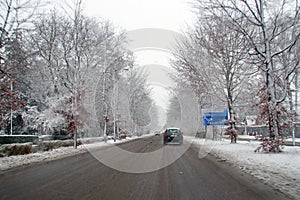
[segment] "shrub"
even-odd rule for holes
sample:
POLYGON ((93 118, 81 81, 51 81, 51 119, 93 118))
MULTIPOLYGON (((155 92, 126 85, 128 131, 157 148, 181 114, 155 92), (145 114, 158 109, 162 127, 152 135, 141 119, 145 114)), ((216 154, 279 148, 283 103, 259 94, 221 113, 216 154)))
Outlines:
MULTIPOLYGON (((52 150, 56 148, 62 147, 66 147, 73 146, 74 142, 73 140, 55 140, 53 141, 43 141, 38 143, 39 149, 41 151, 47 151, 52 150)), ((81 145, 83 141, 79 140, 77 141, 77 145, 81 145)))
POLYGON ((5 155, 7 156, 18 155, 22 155, 31 153, 32 145, 32 143, 16 143, 12 144, 8 144, 2 145, 0 151, 0 155, 1 153, 3 157, 5 155))

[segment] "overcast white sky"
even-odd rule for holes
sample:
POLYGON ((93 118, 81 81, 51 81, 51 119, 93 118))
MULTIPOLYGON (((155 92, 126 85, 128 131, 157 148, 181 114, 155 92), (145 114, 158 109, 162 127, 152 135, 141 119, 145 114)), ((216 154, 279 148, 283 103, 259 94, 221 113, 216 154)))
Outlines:
MULTIPOLYGON (((110 20, 117 28, 124 29, 127 31, 146 28, 152 28, 165 29, 181 33, 188 24, 192 24, 194 14, 191 12, 192 8, 189 3, 193 0, 83 0, 83 3, 85 14, 92 17, 101 17, 110 20)), ((170 81, 166 81, 169 79, 167 73, 162 73, 162 68, 153 67, 151 68, 148 66, 158 65, 169 67, 168 61, 171 55, 158 51, 142 51, 140 52, 135 52, 136 59, 138 66, 146 66, 150 76, 149 80, 151 83, 153 100, 155 100, 156 104, 165 109, 167 108, 169 98, 167 89, 170 85, 170 81), (157 76, 166 83, 159 81, 153 82, 153 77, 157 76)))
MULTIPOLYGON (((179 33, 185 29, 188 24, 192 24, 193 14, 191 5, 188 3, 193 0, 83 0, 84 10, 88 16, 97 17, 101 17, 105 19, 109 19, 117 27, 128 31, 146 28, 155 28, 171 30, 179 33)), ((166 73, 162 73, 161 68, 151 68, 148 66, 158 65, 169 67, 168 60, 170 55, 161 52, 149 51, 145 51, 141 52, 136 52, 135 55, 137 59, 137 64, 141 66, 147 66, 147 71, 149 72, 152 89, 152 95, 158 105, 166 109, 169 97, 166 88, 170 86, 170 81, 167 81, 163 87, 164 82, 158 81, 155 83, 152 79, 156 76, 165 81, 169 79, 168 75, 166 73)))
POLYGON ((113 23, 119 27, 126 29, 127 31, 135 29, 144 28, 162 28, 171 30, 176 31, 180 31, 192 18, 191 7, 188 2, 192 0, 83 0, 83 4, 85 5, 85 11, 91 16, 96 16, 105 18, 110 19, 113 23))

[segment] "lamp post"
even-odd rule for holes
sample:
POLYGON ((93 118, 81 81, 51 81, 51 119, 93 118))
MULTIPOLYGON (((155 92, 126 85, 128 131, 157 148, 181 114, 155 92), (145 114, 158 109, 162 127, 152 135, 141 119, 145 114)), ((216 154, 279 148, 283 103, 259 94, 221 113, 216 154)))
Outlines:
MULTIPOLYGON (((295 146, 295 119, 293 118, 295 118, 293 115, 291 121, 292 119, 292 145, 295 146)), ((293 96, 292 94, 291 98, 292 112, 294 113, 296 112, 295 107, 297 104, 296 102, 293 106, 293 100, 292 102, 293 96)), ((295 92, 295 100, 297 96, 297 91, 298 91, 297 89, 293 89, 292 88, 291 93, 295 92)))
MULTIPOLYGON (((126 67, 122 70, 129 72, 130 72, 129 75, 126 73, 126 78, 129 79, 129 90, 128 94, 131 94, 131 91, 133 87, 132 84, 132 79, 133 69, 133 65, 131 65, 126 67)), ((133 132, 135 133, 136 131, 136 127, 133 128, 134 124, 134 123, 131 119, 131 122, 129 126, 130 126, 130 129, 127 130, 132 132, 130 133, 133 135, 132 131, 133 132)), ((130 105, 131 99, 130 95, 128 101, 129 103, 130 105)))
MULTIPOLYGON (((12 106, 11 104, 11 108, 10 113, 11 111, 10 116, 10 135, 13 135, 13 115, 12 106)), ((13 82, 11 79, 11 89, 10 87, 12 93, 13 91, 13 82)))
POLYGON ((105 139, 106 142, 107 133, 106 135, 107 129, 108 115, 107 111, 108 112, 107 104, 104 102, 105 106, 105 110, 104 121, 104 126, 103 135, 105 139))
POLYGON ((105 93, 106 77, 106 69, 103 73, 103 84, 102 97, 103 95, 102 100, 104 105, 105 103, 105 111, 104 122, 104 126, 103 135, 105 138, 105 142, 106 140, 106 135, 107 137, 106 133, 107 125, 108 109, 107 103, 105 101, 105 93))
MULTIPOLYGON (((117 108, 117 96, 118 90, 116 80, 116 70, 113 70, 113 105, 113 132, 114 142, 116 142, 116 134, 117 136, 116 130, 117 114, 116 116, 117 108)), ((105 113, 106 111, 104 122, 104 128, 103 133, 105 138, 106 137, 107 125, 107 118, 106 120, 108 113, 108 107, 106 102, 105 101, 105 87, 106 79, 105 75, 107 72, 106 70, 109 68, 105 68, 107 69, 103 72, 104 79, 103 77, 103 104, 105 104, 105 113)))
POLYGON ((112 107, 114 108, 113 111, 113 119, 114 117, 113 125, 114 123, 113 128, 114 142, 116 142, 116 120, 117 122, 116 117, 116 101, 117 97, 116 90, 116 80, 115 73, 116 73, 114 70, 113 75, 113 98, 114 96, 113 102, 114 106, 112 107))
MULTIPOLYGON (((73 148, 76 149, 77 149, 77 133, 78 135, 77 130, 78 132, 77 128, 77 125, 78 121, 77 121, 79 117, 78 114, 78 107, 77 103, 78 104, 77 100, 78 90, 78 72, 75 68, 75 74, 74 79, 75 83, 74 98, 74 102, 72 102, 72 108, 74 124, 74 139, 73 148)), ((78 69, 79 71, 79 66, 78 69)))
POLYGON ((118 83, 116 77, 117 70, 114 70, 113 75, 113 109, 114 107, 113 112, 114 124, 113 128, 114 126, 114 133, 113 131, 114 137, 114 142, 116 142, 116 138, 118 135, 118 130, 117 123, 119 119, 119 117, 117 113, 118 109, 118 96, 119 92, 118 83))
MULTIPOLYGON (((113 123, 114 124, 113 127, 114 131, 113 132, 114 138, 114 142, 116 142, 117 130, 118 132, 117 127, 117 120, 118 122, 117 109, 118 93, 119 93, 118 90, 118 85, 116 77, 117 70, 115 69, 114 68, 113 75, 113 120, 114 118, 113 123)), ((127 68, 122 69, 126 71, 130 69, 127 68)))

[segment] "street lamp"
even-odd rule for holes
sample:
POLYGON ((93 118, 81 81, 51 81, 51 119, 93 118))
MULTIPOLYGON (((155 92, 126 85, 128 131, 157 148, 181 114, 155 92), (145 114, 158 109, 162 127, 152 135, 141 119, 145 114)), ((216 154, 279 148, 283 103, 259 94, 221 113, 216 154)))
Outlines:
MULTIPOLYGON (((113 132, 114 138, 114 142, 116 142, 117 128, 117 108, 118 92, 118 84, 116 78, 117 69, 116 71, 114 68, 113 75, 113 109, 114 107, 113 112, 113 120, 114 118, 113 122, 114 126, 113 127, 114 131, 113 132)), ((133 67, 128 66, 130 67, 128 67, 122 69, 126 71, 133 67)))
MULTIPOLYGON (((12 106, 11 104, 11 108, 10 113, 11 111, 10 116, 10 135, 13 135, 13 115, 12 106)), ((11 79, 11 89, 10 87, 12 93, 13 91, 13 82, 11 79)))
MULTIPOLYGON (((292 145, 295 146, 295 123, 294 116, 292 116, 292 145)), ((292 89, 291 91, 292 93, 295 92, 295 97, 296 99, 297 95, 298 90, 296 89, 292 89)), ((293 110, 291 111, 296 112, 295 107, 296 106, 298 105, 296 104, 297 105, 293 105, 292 108, 293 110)))
POLYGON ((113 100, 114 105, 113 114, 114 121, 113 122, 114 125, 113 126, 114 142, 116 142, 116 102, 117 98, 116 89, 116 79, 115 75, 116 71, 114 71, 113 76, 113 86, 114 84, 113 88, 114 102, 113 100))
POLYGON ((107 111, 108 113, 108 107, 106 102, 105 101, 105 93, 106 77, 106 70, 108 69, 105 69, 104 73, 103 71, 103 83, 102 98, 103 104, 105 104, 105 111, 104 126, 103 135, 105 139, 106 142, 106 135, 107 137, 106 132, 108 115, 107 111))

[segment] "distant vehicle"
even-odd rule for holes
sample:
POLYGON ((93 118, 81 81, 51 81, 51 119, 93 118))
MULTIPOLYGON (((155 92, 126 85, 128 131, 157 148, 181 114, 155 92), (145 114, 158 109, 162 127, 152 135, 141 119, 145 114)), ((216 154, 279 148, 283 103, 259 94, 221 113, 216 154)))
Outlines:
POLYGON ((125 130, 121 130, 119 134, 119 139, 126 139, 127 135, 127 131, 125 130))
POLYGON ((183 134, 179 128, 168 128, 164 131, 163 136, 163 144, 174 143, 182 144, 183 142, 183 134))
POLYGON ((127 136, 126 133, 122 132, 124 133, 120 133, 119 136, 120 139, 126 139, 127 136))

